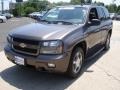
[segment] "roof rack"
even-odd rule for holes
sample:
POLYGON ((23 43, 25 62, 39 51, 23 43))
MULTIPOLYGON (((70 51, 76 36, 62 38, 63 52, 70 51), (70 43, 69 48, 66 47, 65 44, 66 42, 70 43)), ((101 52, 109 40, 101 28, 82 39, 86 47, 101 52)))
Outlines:
POLYGON ((79 5, 97 5, 99 4, 93 3, 82 3, 79 5))

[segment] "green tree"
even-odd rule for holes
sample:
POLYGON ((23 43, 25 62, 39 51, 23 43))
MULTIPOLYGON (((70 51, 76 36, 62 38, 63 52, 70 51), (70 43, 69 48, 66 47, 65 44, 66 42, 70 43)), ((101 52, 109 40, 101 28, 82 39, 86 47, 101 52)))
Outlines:
POLYGON ((39 0, 28 0, 28 2, 30 6, 31 7, 35 8, 37 11, 38 9, 39 0))
POLYGON ((21 6, 20 3, 16 3, 15 8, 13 11, 13 14, 16 16, 21 15, 25 15, 25 16, 30 13, 36 11, 38 11, 47 10, 47 9, 50 4, 47 0, 40 0, 42 1, 38 0, 28 0, 28 1, 21 3, 21 6))
POLYGON ((60 2, 54 3, 52 3, 56 6, 68 5, 71 3, 61 1, 60 2))
POLYGON ((85 3, 92 3, 92 0, 85 0, 85 3))
POLYGON ((104 3, 102 2, 96 2, 96 1, 93 3, 99 5, 104 6, 104 3))
POLYGON ((80 4, 85 3, 85 0, 71 0, 71 4, 80 4))
POLYGON ((117 8, 117 13, 119 13, 120 15, 120 4, 117 8))
POLYGON ((14 11, 12 11, 15 17, 16 16, 20 16, 24 14, 24 11, 23 4, 19 3, 16 3, 15 7, 16 8, 12 10, 14 11))
POLYGON ((31 7, 26 7, 25 10, 24 10, 26 15, 27 15, 35 11, 35 8, 31 7))
POLYGON ((51 3, 46 0, 42 0, 44 1, 39 1, 38 5, 38 9, 36 10, 42 11, 43 10, 47 10, 47 9, 50 4, 51 3))
POLYGON ((37 11, 43 10, 47 8, 47 5, 51 4, 46 0, 40 0, 42 1, 38 0, 28 0, 27 5, 27 6, 35 8, 36 12, 37 11))
POLYGON ((110 13, 117 13, 117 5, 115 4, 111 4, 107 6, 106 6, 110 13))

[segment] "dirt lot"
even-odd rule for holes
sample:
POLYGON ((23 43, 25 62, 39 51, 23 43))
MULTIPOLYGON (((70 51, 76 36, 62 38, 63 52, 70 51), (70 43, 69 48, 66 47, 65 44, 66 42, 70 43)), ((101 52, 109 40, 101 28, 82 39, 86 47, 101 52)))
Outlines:
POLYGON ((23 19, 14 19, 10 20, 6 23, 2 24, 0 24, 0 45, 1 49, 0 54, 0 90, 19 90, 17 89, 26 90, 69 90, 120 90, 120 47, 120 22, 118 21, 114 21, 113 36, 112 34, 111 42, 111 46, 110 50, 106 52, 102 52, 94 58, 90 59, 92 60, 88 62, 87 61, 83 69, 83 71, 80 77, 76 79, 73 80, 65 77, 65 76, 57 74, 46 73, 35 71, 34 69, 28 68, 19 67, 13 64, 7 60, 4 54, 3 49, 4 43, 1 42, 5 42, 5 37, 9 31, 10 30, 18 26, 33 22, 31 19, 21 18, 23 19), (12 21, 13 23, 13 24, 11 23, 12 21))

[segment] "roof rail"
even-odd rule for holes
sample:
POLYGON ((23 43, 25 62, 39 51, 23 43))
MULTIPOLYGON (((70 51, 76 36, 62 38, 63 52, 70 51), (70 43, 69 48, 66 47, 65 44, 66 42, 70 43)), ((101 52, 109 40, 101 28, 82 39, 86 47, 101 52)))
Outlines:
POLYGON ((88 5, 99 6, 105 6, 101 3, 102 4, 92 3, 82 3, 79 5, 88 5))

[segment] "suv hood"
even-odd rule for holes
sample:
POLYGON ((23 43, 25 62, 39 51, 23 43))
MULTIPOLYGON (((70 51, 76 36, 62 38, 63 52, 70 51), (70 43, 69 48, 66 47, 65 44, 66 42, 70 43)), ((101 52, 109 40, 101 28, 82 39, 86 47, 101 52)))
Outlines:
POLYGON ((30 24, 20 27, 16 29, 11 32, 10 33, 11 36, 16 37, 25 38, 32 39, 30 38, 37 40, 48 40, 61 39, 65 37, 66 35, 75 30, 79 27, 81 26, 79 25, 65 25, 51 24, 43 24, 37 23, 34 23, 30 24))

